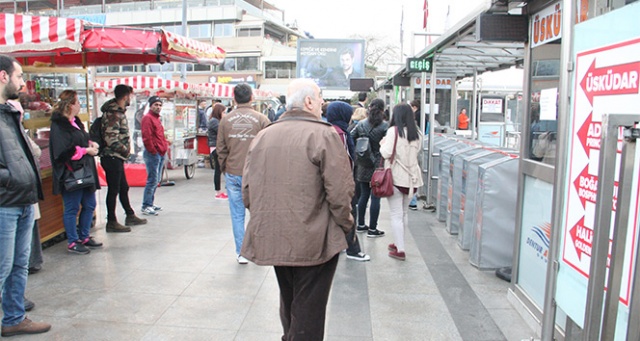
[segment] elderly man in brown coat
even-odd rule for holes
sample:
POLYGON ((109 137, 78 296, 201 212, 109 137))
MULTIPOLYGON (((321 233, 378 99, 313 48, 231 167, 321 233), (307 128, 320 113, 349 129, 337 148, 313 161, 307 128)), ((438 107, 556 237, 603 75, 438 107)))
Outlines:
POLYGON ((313 81, 306 79, 293 80, 288 89, 287 110, 280 119, 259 133, 252 143, 246 158, 243 176, 243 200, 251 214, 241 253, 246 258, 259 265, 270 265, 274 266, 280 289, 280 316, 284 331, 283 340, 322 340, 324 335, 325 312, 330 290, 340 251, 346 248, 345 234, 352 228, 351 199, 355 188, 344 147, 334 128, 321 120, 321 108, 323 101, 319 87, 313 81))

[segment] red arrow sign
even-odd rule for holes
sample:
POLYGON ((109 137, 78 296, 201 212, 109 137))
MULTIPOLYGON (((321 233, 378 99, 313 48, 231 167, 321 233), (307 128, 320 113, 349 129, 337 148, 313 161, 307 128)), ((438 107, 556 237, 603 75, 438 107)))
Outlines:
POLYGON ((580 84, 591 105, 593 105, 593 98, 596 96, 603 96, 633 94, 638 94, 639 90, 639 84, 640 62, 617 65, 613 65, 600 68, 595 68, 595 57, 592 63, 580 84))
POLYGON ((590 229, 584 226, 584 216, 577 224, 573 226, 569 232, 575 249, 579 259, 582 260, 582 254, 589 256, 591 256, 592 245, 593 231, 590 229))
POLYGON ((588 165, 583 170, 574 181, 574 185, 579 197, 583 207, 584 208, 586 200, 595 203, 596 201, 596 196, 598 180, 597 176, 590 175, 588 172, 588 165))
POLYGON ((601 134, 601 122, 592 122, 592 113, 590 113, 587 118, 583 124, 577 132, 579 140, 582 145, 585 151, 589 156, 589 149, 593 149, 600 150, 601 134))

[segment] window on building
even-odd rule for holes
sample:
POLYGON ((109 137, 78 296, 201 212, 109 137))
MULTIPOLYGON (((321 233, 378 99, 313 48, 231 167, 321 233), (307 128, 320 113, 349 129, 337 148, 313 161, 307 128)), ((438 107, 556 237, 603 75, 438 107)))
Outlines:
POLYGON ((121 71, 124 73, 130 73, 134 72, 134 66, 132 65, 123 65, 121 71))
POLYGON ((211 70, 211 65, 198 64, 194 64, 194 68, 193 71, 198 72, 210 72, 211 70))
POLYGON ((265 78, 274 79, 284 79, 295 78, 296 72, 296 66, 295 62, 265 62, 265 78))
POLYGON ((273 30, 267 29, 265 29, 265 38, 274 40, 275 41, 282 43, 284 43, 285 39, 285 35, 282 33, 277 32, 273 30))
POLYGON ((238 71, 245 70, 259 70, 258 63, 258 57, 240 57, 236 58, 236 66, 238 71))
POLYGON ((214 28, 214 37, 233 37, 234 35, 234 28, 233 23, 215 23, 214 28))
POLYGON ((237 31, 237 37, 260 37, 262 33, 262 29, 258 27, 246 27, 242 28, 238 28, 237 31))
POLYGON ((233 57, 231 58, 226 58, 223 63, 219 65, 216 71, 232 71, 259 70, 259 61, 258 57, 233 57))
POLYGON ((194 24, 188 26, 189 37, 194 38, 204 38, 208 39, 211 38, 211 24, 194 24))
POLYGON ((560 60, 556 59, 552 59, 548 60, 539 60, 533 62, 533 78, 542 77, 558 77, 560 72, 560 60))
POLYGON ((180 25, 165 25, 167 26, 158 27, 163 29, 168 32, 175 33, 180 35, 184 35, 182 30, 182 26, 180 25))
POLYGON ((147 72, 146 71, 146 65, 135 65, 134 68, 134 72, 139 73, 147 72))
POLYGON ((236 63, 235 58, 225 58, 224 62, 223 63, 219 65, 219 71, 236 71, 236 63))
POLYGON ((105 66, 98 66, 100 67, 96 67, 96 73, 106 73, 108 72, 108 68, 105 66))
POLYGON ((110 73, 119 73, 120 71, 120 66, 109 66, 107 72, 110 73))
POLYGON ((157 64, 149 65, 149 72, 173 72, 175 71, 174 66, 178 64, 167 63, 161 64, 163 65, 157 64))

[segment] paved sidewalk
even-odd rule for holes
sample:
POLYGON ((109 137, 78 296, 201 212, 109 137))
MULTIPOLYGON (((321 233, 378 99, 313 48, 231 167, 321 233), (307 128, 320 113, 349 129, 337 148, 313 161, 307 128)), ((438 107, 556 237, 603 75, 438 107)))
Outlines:
MULTIPOLYGON (((104 201, 106 189, 99 191, 99 224, 92 234, 105 245, 86 256, 66 253, 64 241, 44 250, 45 261, 42 272, 29 276, 27 295, 37 306, 29 315, 33 320, 52 323, 52 330, 45 334, 15 338, 24 340, 280 340, 281 327, 278 315, 278 287, 272 268, 237 264, 227 201, 214 200, 211 169, 197 169, 194 180, 185 180, 182 168, 169 173, 176 186, 160 187, 156 193, 156 204, 164 208, 158 217, 147 217, 149 224, 133 228, 132 233, 108 234, 104 232, 104 201)), ((406 234, 407 260, 403 262, 388 258, 386 246, 392 242, 387 203, 383 198, 379 226, 388 236, 373 239, 360 235, 364 250, 372 256, 372 261, 361 263, 340 257, 327 313, 326 340, 523 340, 535 335, 507 301, 508 283, 496 278, 492 272, 481 272, 469 265, 467 253, 458 249, 454 237, 447 234, 442 223, 436 222, 434 214, 423 211, 410 212, 410 230, 406 234)), ((130 197, 135 209, 139 212, 143 188, 131 188, 130 197)), ((118 217, 124 221, 124 212, 120 209, 118 217)))

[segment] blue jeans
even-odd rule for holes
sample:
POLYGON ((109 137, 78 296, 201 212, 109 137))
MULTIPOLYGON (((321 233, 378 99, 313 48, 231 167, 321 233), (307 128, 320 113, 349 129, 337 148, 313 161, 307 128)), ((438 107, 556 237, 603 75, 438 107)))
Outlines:
POLYGON ((164 161, 164 156, 159 154, 153 154, 148 152, 144 149, 143 156, 147 173, 147 179, 144 191, 143 198, 142 207, 143 209, 150 206, 154 206, 154 199, 156 190, 159 182, 164 161))
POLYGON ((24 303, 24 294, 27 282, 28 266, 34 219, 34 209, 33 205, 18 207, 0 207, 0 287, 2 291, 2 307, 4 314, 2 321, 2 326, 14 326, 22 322, 25 316, 24 303))
POLYGON ((95 191, 89 188, 85 188, 74 191, 62 191, 62 195, 64 207, 63 222, 69 245, 74 242, 85 239, 89 237, 89 233, 96 205, 95 191), (77 219, 79 210, 81 213, 77 219), (80 233, 78 236, 78 229, 80 233))
POLYGON ((365 216, 367 205, 369 198, 371 198, 370 213, 369 225, 369 229, 373 230, 377 229, 377 226, 380 209, 380 198, 372 194, 370 184, 369 182, 358 182, 360 189, 360 197, 358 201, 358 226, 365 226, 365 216))
POLYGON ((229 205, 236 250, 236 255, 240 254, 245 232, 245 217, 246 213, 242 197, 241 187, 242 189, 242 176, 225 173, 225 187, 227 191, 229 205))

